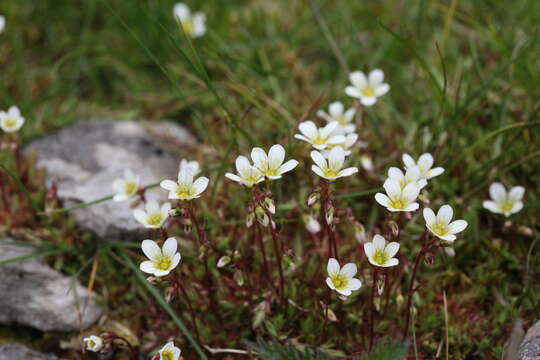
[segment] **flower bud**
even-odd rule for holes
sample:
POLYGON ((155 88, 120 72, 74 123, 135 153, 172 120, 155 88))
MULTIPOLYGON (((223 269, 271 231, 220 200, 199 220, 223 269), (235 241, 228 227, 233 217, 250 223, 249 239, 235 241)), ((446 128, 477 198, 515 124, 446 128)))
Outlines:
POLYGON ((275 214, 276 210, 274 202, 271 198, 267 197, 264 201, 264 206, 268 211, 269 212, 273 215, 275 214))
POLYGON ((269 224, 270 220, 264 209, 259 206, 259 207, 256 208, 255 213, 256 217, 258 222, 265 227, 267 227, 269 224))
POLYGON ((308 197, 307 202, 307 206, 310 207, 317 203, 320 197, 320 194, 318 193, 313 193, 308 197))
POLYGON ((400 230, 398 224, 394 221, 389 221, 387 224, 388 227, 391 233, 393 238, 398 238, 400 233, 400 230))
POLYGON ((328 225, 332 224, 334 217, 334 211, 335 211, 334 207, 330 205, 327 209, 326 214, 326 221, 328 225))
POLYGON ((321 227, 318 221, 313 217, 309 215, 304 215, 302 218, 305 224, 306 228, 310 233, 314 234, 318 233, 321 229, 321 227))
POLYGON ((231 260, 230 256, 225 255, 220 258, 217 263, 217 267, 220 268, 227 266, 231 261, 231 260))
POLYGON ((83 338, 84 343, 85 341, 85 346, 86 350, 94 352, 98 352, 102 350, 104 347, 104 342, 103 338, 93 335, 91 335, 88 337, 83 338))
POLYGON ((179 216, 181 215, 181 211, 180 210, 176 208, 173 208, 169 210, 168 215, 171 217, 179 216))
POLYGON ((365 171, 370 172, 372 172, 374 169, 374 165, 371 158, 367 155, 363 155, 360 157, 361 165, 365 171))
POLYGON ((244 277, 241 270, 236 270, 234 274, 233 275, 234 280, 237 284, 238 286, 242 287, 244 283, 244 277))
POLYGON ((360 223, 356 221, 353 224, 354 230, 354 234, 356 241, 360 244, 361 244, 365 243, 366 239, 366 234, 364 226, 360 223))
POLYGON ((250 228, 252 227, 255 216, 256 215, 252 212, 249 212, 246 218, 246 227, 250 228))

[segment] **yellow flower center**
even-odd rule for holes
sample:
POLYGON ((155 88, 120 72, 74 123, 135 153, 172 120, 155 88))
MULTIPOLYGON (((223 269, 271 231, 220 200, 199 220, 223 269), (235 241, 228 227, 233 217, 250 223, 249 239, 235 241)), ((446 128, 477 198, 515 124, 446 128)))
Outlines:
POLYGON ((277 176, 279 175, 277 170, 275 169, 269 169, 267 170, 266 171, 266 176, 277 176))
POLYGON ((161 223, 163 219, 163 215, 160 213, 155 213, 151 215, 150 215, 147 220, 147 224, 151 226, 159 226, 161 223))
POLYGON ((179 199, 183 200, 191 197, 193 194, 194 193, 190 187, 184 186, 180 186, 176 189, 176 193, 179 198, 179 199))
POLYGON ((500 207, 503 212, 510 212, 512 209, 514 205, 514 203, 513 202, 509 200, 506 200, 501 203, 500 207))
POLYGON ((376 249, 372 257, 372 260, 376 263, 380 265, 384 265, 388 262, 389 258, 388 254, 383 250, 381 249, 376 249))
POLYGON ((173 352, 169 350, 166 350, 161 353, 160 360, 174 360, 174 356, 173 352))
POLYGON ((445 223, 437 222, 432 228, 433 232, 437 235, 440 236, 444 236, 448 233, 448 229, 445 223))
POLYGON ((347 288, 349 283, 349 279, 344 275, 339 273, 335 274, 330 275, 330 280, 331 278, 332 283, 336 290, 343 290, 347 288))
POLYGON ((135 182, 131 181, 127 181, 124 185, 124 192, 129 195, 133 195, 137 190, 137 185, 135 182))
POLYGON ((346 118, 342 115, 340 115, 336 117, 335 120, 336 121, 342 126, 344 126, 348 124, 348 122, 346 118))
POLYGON ((366 97, 373 97, 375 95, 375 91, 372 87, 368 86, 362 90, 362 95, 366 97))
POLYGON ((10 117, 7 117, 4 121, 4 125, 7 129, 8 128, 16 127, 17 123, 16 120, 10 117))
POLYGON ((396 198, 398 199, 390 199, 389 203, 390 207, 395 208, 393 209, 403 210, 405 209, 407 205, 401 198, 396 198))
POLYGON ((172 263, 172 261, 171 257, 167 256, 161 256, 156 262, 155 267, 159 270, 165 271, 169 269, 172 263))
POLYGON ((187 19, 182 21, 182 25, 183 31, 187 34, 191 35, 192 34, 194 30, 194 26, 192 21, 189 19, 187 19))
POLYGON ((312 144, 315 145, 321 145, 325 144, 327 139, 325 138, 323 138, 319 136, 317 138, 313 139, 312 144))
POLYGON ((325 168, 324 170, 323 168, 323 174, 327 177, 331 178, 336 177, 339 175, 339 172, 333 170, 329 168, 325 168))

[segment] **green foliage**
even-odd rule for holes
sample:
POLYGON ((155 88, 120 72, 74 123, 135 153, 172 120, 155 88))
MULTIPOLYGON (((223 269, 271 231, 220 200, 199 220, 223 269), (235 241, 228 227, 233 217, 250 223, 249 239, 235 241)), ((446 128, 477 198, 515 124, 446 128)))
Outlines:
POLYGON ((292 344, 282 344, 275 339, 269 342, 264 341, 263 339, 259 337, 256 343, 247 341, 246 342, 249 348, 253 351, 263 360, 328 360, 333 359, 323 352, 316 349, 312 349, 305 347, 302 349, 292 344))
POLYGON ((382 340, 376 344, 373 350, 369 354, 362 358, 362 360, 402 360, 406 359, 408 347, 407 344, 398 341, 386 340, 382 340))

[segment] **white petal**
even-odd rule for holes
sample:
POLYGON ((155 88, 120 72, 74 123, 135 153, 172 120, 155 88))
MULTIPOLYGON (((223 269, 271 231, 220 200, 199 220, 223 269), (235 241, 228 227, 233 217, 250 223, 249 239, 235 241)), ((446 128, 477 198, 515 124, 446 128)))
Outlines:
POLYGON ((360 88, 364 88, 367 84, 367 80, 365 74, 361 71, 354 71, 356 72, 352 72, 349 76, 350 81, 355 87, 360 88))
POLYGON ((129 197, 126 195, 122 193, 118 193, 113 196, 113 201, 118 202, 124 201, 128 199, 129 197))
POLYGON ((418 160, 418 166, 426 171, 430 169, 433 165, 434 160, 433 159, 432 155, 428 153, 423 153, 418 160))
POLYGON ((397 253, 400 247, 400 244, 396 242, 391 242, 387 244, 385 250, 387 254, 390 258, 393 258, 397 253))
POLYGON ((351 122, 353 119, 356 112, 356 109, 353 107, 351 107, 345 112, 344 117, 347 122, 351 122))
POLYGON ((367 257, 372 257, 375 251, 373 244, 374 243, 369 242, 365 242, 367 243, 364 243, 364 251, 367 257))
POLYGON ((176 253, 173 257, 171 264, 171 269, 174 269, 179 263, 181 259, 181 255, 180 253, 176 253))
POLYGON ((357 270, 357 266, 353 263, 348 263, 341 268, 340 273, 344 275, 349 279, 354 277, 355 274, 356 276, 357 270))
POLYGON ((361 98, 362 96, 362 95, 359 89, 355 87, 351 86, 347 86, 344 91, 349 96, 356 98, 361 98))
POLYGON ((523 207, 523 202, 519 201, 514 204, 510 213, 513 214, 519 212, 523 207))
POLYGON ((209 181, 210 180, 206 177, 200 177, 193 182, 193 187, 195 190, 195 195, 198 195, 202 193, 207 188, 209 181))
POLYGON ((146 239, 148 240, 143 240, 142 244, 141 245, 142 250, 146 257, 150 259, 151 260, 155 260, 159 258, 162 254, 161 250, 155 241, 146 239))
POLYGON ((455 234, 460 232, 464 230, 468 225, 467 221, 463 220, 458 220, 451 222, 448 227, 449 227, 449 231, 451 234, 455 234))
POLYGON ((282 174, 289 171, 293 170, 298 164, 298 161, 293 159, 286 162, 282 165, 279 168, 279 173, 282 174))
POLYGON ((358 172, 358 168, 356 167, 350 167, 342 170, 338 173, 338 177, 345 177, 350 176, 358 172))
POLYGON ((327 144, 332 145, 341 144, 345 142, 346 142, 346 140, 345 136, 341 135, 332 135, 334 136, 330 136, 327 141, 327 144))
POLYGON ((435 214, 432 209, 428 208, 424 208, 423 210, 423 214, 425 221, 426 225, 431 226, 436 222, 436 218, 435 214))
POLYGON ((374 236, 372 242, 375 250, 384 250, 386 243, 386 241, 384 237, 378 234, 377 234, 375 235, 374 236))
POLYGON ((502 211, 497 203, 493 202, 495 201, 488 200, 483 202, 483 207, 494 213, 502 213, 502 211))
POLYGON ((315 164, 322 169, 326 168, 327 166, 327 162, 323 155, 320 152, 316 151, 312 151, 310 154, 311 157, 315 164))
POLYGON ((159 212, 160 208, 160 207, 157 201, 155 200, 148 200, 145 206, 146 212, 149 214, 151 214, 159 212))
POLYGON ((115 179, 112 184, 113 190, 118 193, 123 193, 124 191, 125 181, 122 179, 115 179))
POLYGON ((375 200, 381 205, 388 208, 390 199, 384 194, 380 193, 376 193, 375 196, 375 200))
POLYGON ((401 187, 399 183, 399 182, 394 179, 390 178, 389 178, 387 179, 386 179, 383 185, 383 187, 390 198, 394 198, 400 196, 401 194, 401 187))
POLYGON ((226 177, 236 182, 241 182, 241 178, 238 176, 234 174, 230 173, 226 173, 225 176, 226 177))
POLYGON ((335 171, 339 171, 342 167, 344 162, 345 157, 344 150, 341 146, 337 146, 333 148, 330 151, 328 159, 328 164, 329 168, 335 171))
POLYGON ((381 84, 384 80, 384 75, 383 71, 379 69, 374 69, 376 70, 371 71, 368 76, 368 81, 371 86, 381 84))
POLYGON ((386 83, 382 83, 382 84, 377 85, 375 89, 375 96, 379 97, 385 95, 390 90, 390 86, 387 84, 386 83))
POLYGON ((327 266, 327 272, 329 275, 336 274, 340 272, 340 266, 338 261, 334 258, 330 258, 328 261, 327 266))
POLYGON ((266 171, 268 168, 268 157, 266 153, 262 148, 256 147, 254 149, 253 147, 251 154, 251 158, 253 162, 254 165, 262 171, 266 171))
POLYGON ((309 139, 312 139, 318 137, 318 130, 315 124, 311 121, 306 121, 299 124, 299 129, 302 134, 309 139))
POLYGON ((165 217, 168 217, 169 211, 170 211, 172 207, 171 203, 167 202, 166 202, 162 204, 160 211, 165 217))
POLYGON ((140 270, 146 273, 153 274, 156 270, 155 263, 151 261, 145 261, 140 264, 140 270))
POLYGON ((317 116, 324 119, 328 122, 333 121, 333 120, 326 112, 322 110, 318 110, 316 114, 317 114, 317 116))
POLYGON ((191 17, 190 15, 190 11, 187 5, 183 3, 178 3, 174 6, 173 11, 175 18, 179 18, 181 21, 186 20, 187 20, 191 17))
POLYGON ((449 224, 453 217, 453 210, 451 206, 449 205, 442 205, 437 214, 437 221, 442 223, 445 224, 449 224))
POLYGON ((172 237, 171 237, 167 239, 163 245, 162 250, 163 255, 172 257, 176 253, 177 249, 177 242, 176 238, 172 237))
POLYGON ((450 234, 448 234, 444 236, 439 236, 435 235, 442 240, 446 241, 450 241, 451 242, 455 241, 456 237, 457 236, 450 234))
POLYGON ((324 173, 318 166, 314 165, 313 164, 311 168, 312 170, 312 171, 316 173, 319 176, 323 178, 327 178, 324 173))
POLYGON ((492 200, 493 200, 497 203, 499 203, 505 201, 507 197, 507 193, 505 187, 500 183, 496 182, 490 185, 489 192, 492 200))
POLYGON ((390 267, 397 266, 399 264, 399 260, 396 258, 392 258, 390 259, 389 259, 387 263, 384 265, 382 266, 385 267, 390 267))
POLYGON ((414 159, 408 154, 403 154, 402 156, 402 160, 406 168, 411 167, 416 165, 416 163, 414 159))
POLYGON ((414 201, 418 196, 420 190, 418 185, 414 182, 412 183, 408 183, 404 188, 402 194, 403 199, 408 202, 414 201))
POLYGON ((160 182, 160 187, 166 190, 171 191, 175 191, 178 186, 177 182, 170 180, 164 180, 160 182))
POLYGON ((192 185, 193 181, 194 175, 192 172, 192 171, 187 170, 185 171, 180 171, 178 175, 178 184, 181 186, 187 187, 192 185))
POLYGON ((269 168, 272 169, 278 169, 281 165, 283 162, 285 158, 285 150, 282 145, 276 144, 271 147, 269 151, 268 156, 269 168))
POLYGON ((415 211, 419 208, 419 204, 415 202, 414 203, 410 203, 403 211, 410 212, 415 211))
POLYGON ((334 102, 329 105, 329 113, 331 116, 331 117, 335 118, 340 116, 343 115, 344 109, 344 107, 342 103, 338 101, 334 102))
POLYGON ((521 186, 515 186, 510 189, 508 196, 508 200, 514 202, 521 201, 524 195, 525 189, 525 188, 521 186))
POLYGON ((352 292, 350 292, 352 291, 348 289, 338 290, 336 289, 337 292, 345 296, 350 296, 352 292))
POLYGON ((147 217, 147 215, 143 210, 139 209, 135 209, 133 213, 135 219, 140 223, 144 225, 146 225, 147 217))
POLYGON ((238 174, 243 177, 243 175, 249 172, 251 168, 251 165, 248 159, 244 156, 241 155, 236 158, 235 164, 238 174))
POLYGON ((353 278, 354 279, 350 279, 348 288, 350 289, 348 290, 354 291, 360 289, 362 285, 361 281, 359 279, 353 278))
POLYGON ((309 142, 307 143, 312 142, 308 138, 304 136, 299 134, 295 134, 294 137, 295 138, 302 141, 309 142))
POLYGON ((326 279, 326 282, 329 288, 333 290, 335 290, 335 288, 333 284, 331 279, 328 276, 326 279))
POLYGON ((427 174, 430 179, 437 176, 441 175, 444 171, 444 168, 440 167, 437 167, 430 170, 429 170, 427 174))
POLYGON ((198 12, 193 15, 192 22, 193 26, 192 33, 193 37, 198 37, 203 35, 206 31, 206 26, 205 24, 206 20, 206 15, 200 12, 198 12))
POLYGON ((362 96, 360 100, 361 103, 365 106, 371 106, 375 104, 377 100, 375 96, 369 97, 362 96))
POLYGON ((401 169, 400 169, 396 167, 390 167, 388 171, 388 177, 399 181, 405 178, 405 176, 401 169))
MULTIPOLYGON (((338 127, 339 127, 339 123, 337 122, 331 122, 319 130, 321 138, 328 138, 333 131, 338 127)), ((346 141, 345 140, 344 138, 342 142, 346 141)))

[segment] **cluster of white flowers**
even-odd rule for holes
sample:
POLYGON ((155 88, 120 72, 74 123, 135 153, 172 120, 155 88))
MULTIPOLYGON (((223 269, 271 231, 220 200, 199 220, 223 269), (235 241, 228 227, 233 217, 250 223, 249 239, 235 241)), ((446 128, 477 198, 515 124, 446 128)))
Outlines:
MULTIPOLYGON (((161 348, 156 356, 159 355, 159 360, 180 360, 181 350, 173 344, 175 343, 171 341, 165 345, 161 348)), ((93 352, 100 352, 106 348, 106 341, 102 336, 91 335, 82 339, 85 344, 86 350, 93 352)))
MULTIPOLYGON (((25 121, 24 117, 22 117, 19 108, 15 106, 11 106, 7 111, 0 111, 0 127, 4 132, 9 133, 14 133, 20 130, 23 125, 25 121)), ((2 19, 0 16, 0 33, 2 29, 2 19)))
POLYGON ((272 180, 280 179, 284 173, 291 171, 298 165, 298 161, 293 159, 284 163, 286 152, 282 145, 276 144, 269 149, 268 154, 261 148, 257 147, 252 149, 251 156, 253 162, 253 166, 247 157, 241 155, 237 157, 235 162, 237 174, 227 173, 224 175, 229 179, 247 187, 251 187, 267 179, 272 180))
POLYGON ((204 35, 206 31, 206 17, 204 13, 198 12, 192 13, 188 6, 183 3, 177 3, 173 9, 173 15, 176 21, 180 23, 184 32, 189 36, 195 38, 200 37, 204 35))

